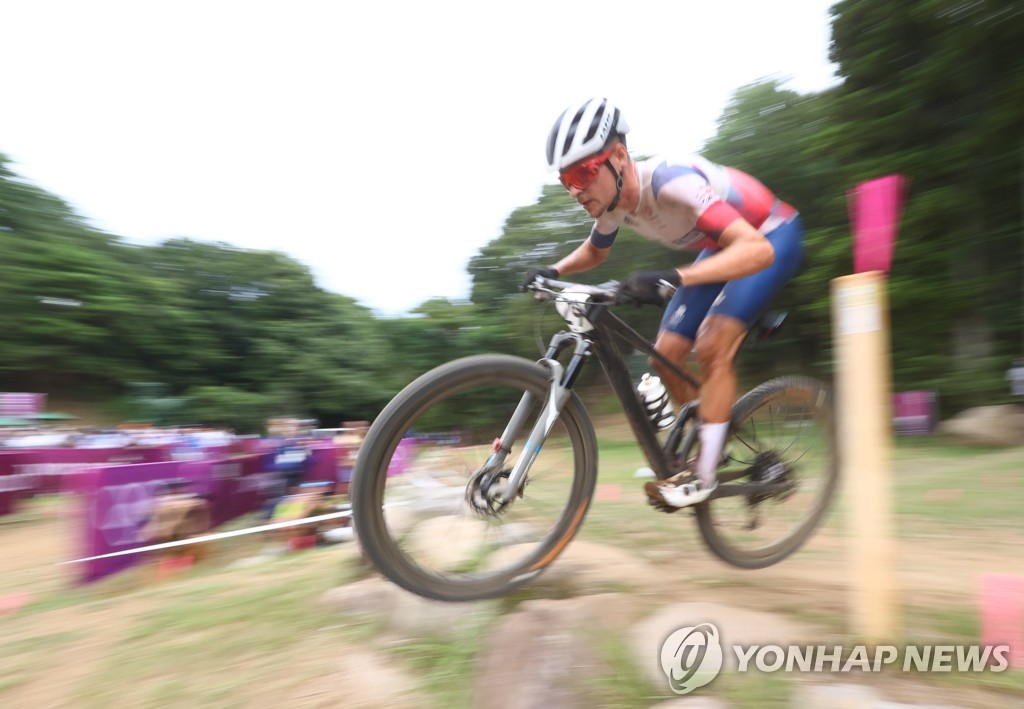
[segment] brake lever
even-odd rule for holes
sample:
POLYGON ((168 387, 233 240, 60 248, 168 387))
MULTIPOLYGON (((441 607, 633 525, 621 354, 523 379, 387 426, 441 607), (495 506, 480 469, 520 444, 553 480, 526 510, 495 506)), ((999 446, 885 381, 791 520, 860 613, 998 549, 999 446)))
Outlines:
POLYGON ((663 279, 660 279, 658 283, 659 287, 659 294, 663 297, 666 302, 670 300, 678 289, 678 286, 663 279))

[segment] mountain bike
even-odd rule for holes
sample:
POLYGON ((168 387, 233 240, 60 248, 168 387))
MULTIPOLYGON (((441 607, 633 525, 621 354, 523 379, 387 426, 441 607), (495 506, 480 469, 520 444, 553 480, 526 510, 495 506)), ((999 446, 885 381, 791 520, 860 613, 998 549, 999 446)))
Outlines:
MULTIPOLYGON (((699 446, 698 401, 684 404, 671 427, 660 432, 650 418, 628 368, 623 350, 647 355, 699 389, 697 379, 655 351, 654 346, 613 312, 619 284, 615 280, 595 287, 539 277, 530 289, 539 300, 553 301, 568 328, 553 334, 540 361, 500 354, 467 356, 436 367, 408 384, 383 410, 369 430, 358 455, 351 491, 355 531, 366 556, 390 581, 422 597, 447 601, 466 601, 504 595, 530 582, 552 564, 580 529, 595 493, 598 470, 598 447, 593 421, 574 387, 584 367, 594 358, 600 363, 652 472, 660 479, 670 478, 695 459, 699 446)), ((692 507, 703 543, 721 560, 741 568, 756 569, 775 564, 796 551, 811 536, 834 496, 838 474, 830 390, 824 383, 804 376, 784 376, 764 382, 739 398, 732 409, 729 434, 718 472, 719 486, 707 501, 692 507)))

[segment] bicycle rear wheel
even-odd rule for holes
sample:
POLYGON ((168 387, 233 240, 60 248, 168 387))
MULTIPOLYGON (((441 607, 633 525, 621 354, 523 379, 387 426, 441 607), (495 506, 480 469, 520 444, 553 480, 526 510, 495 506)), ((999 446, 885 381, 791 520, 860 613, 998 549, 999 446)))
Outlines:
POLYGON ((383 575, 406 590, 435 600, 462 601, 501 596, 532 580, 558 556, 579 529, 592 498, 597 472, 597 446, 593 426, 580 399, 572 393, 530 468, 527 480, 507 506, 487 501, 487 489, 506 480, 519 455, 542 442, 525 443, 536 419, 546 413, 549 370, 536 362, 504 355, 482 355, 456 360, 424 374, 396 396, 375 421, 361 447, 353 476, 352 495, 355 530, 365 553, 383 575), (498 472, 484 469, 523 394, 529 392, 532 405, 529 417, 513 447, 498 472))
POLYGON ((815 530, 835 493, 839 470, 835 442, 832 402, 829 388, 823 383, 805 377, 781 377, 762 384, 741 397, 734 406, 726 457, 719 475, 722 480, 731 479, 741 482, 773 482, 773 493, 715 497, 696 508, 699 530, 708 548, 722 560, 742 568, 755 569, 775 564, 799 549, 815 530))

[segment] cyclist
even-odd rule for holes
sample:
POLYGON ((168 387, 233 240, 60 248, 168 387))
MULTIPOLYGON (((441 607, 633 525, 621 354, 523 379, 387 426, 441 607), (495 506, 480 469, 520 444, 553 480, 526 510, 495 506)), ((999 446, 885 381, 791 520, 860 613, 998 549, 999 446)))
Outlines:
MULTIPOLYGON (((803 229, 796 209, 778 199, 754 177, 736 169, 717 165, 697 155, 660 156, 634 162, 626 149, 627 124, 620 110, 605 98, 592 98, 566 109, 557 119, 548 136, 546 153, 549 170, 560 172, 560 181, 594 221, 589 237, 573 251, 549 267, 530 268, 525 286, 540 276, 552 278, 593 269, 606 260, 622 224, 674 250, 701 250, 694 262, 663 271, 633 272, 622 284, 619 296, 628 301, 662 305, 665 283, 677 287, 663 314, 655 345, 658 352, 682 368, 693 350, 703 378, 700 393, 700 451, 694 470, 685 470, 666 480, 646 483, 645 490, 652 505, 666 512, 705 501, 717 486, 716 474, 738 385, 733 360, 748 330, 770 300, 796 273, 803 257, 803 229)), ((699 393, 652 359, 651 363, 678 404, 694 399, 699 393)))

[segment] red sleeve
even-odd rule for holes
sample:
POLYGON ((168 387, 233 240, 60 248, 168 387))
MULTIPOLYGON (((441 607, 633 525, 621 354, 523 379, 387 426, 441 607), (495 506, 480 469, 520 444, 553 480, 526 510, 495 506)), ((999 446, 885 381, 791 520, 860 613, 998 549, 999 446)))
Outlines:
POLYGON ((717 240, 728 226, 737 219, 743 218, 739 212, 725 201, 716 201, 709 205, 698 219, 696 226, 701 231, 717 240))

